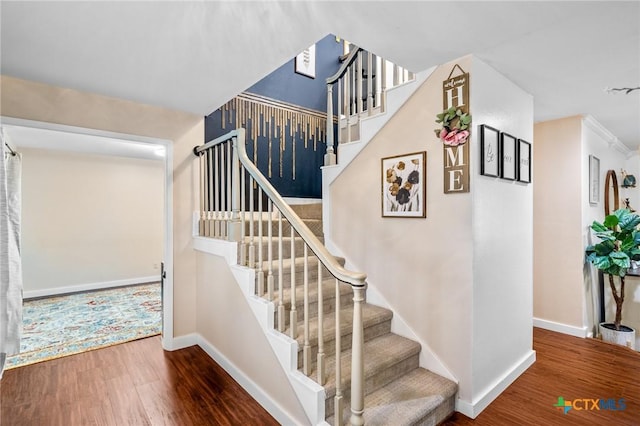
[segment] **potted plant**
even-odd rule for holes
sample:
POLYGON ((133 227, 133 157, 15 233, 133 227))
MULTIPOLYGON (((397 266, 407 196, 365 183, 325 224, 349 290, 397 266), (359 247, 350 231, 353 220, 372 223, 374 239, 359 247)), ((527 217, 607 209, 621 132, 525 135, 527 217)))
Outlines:
POLYGON ((595 234, 601 241, 595 245, 591 245, 586 248, 587 260, 604 273, 608 275, 609 284, 616 307, 615 319, 613 323, 600 323, 599 328, 603 340, 624 345, 635 348, 635 330, 630 327, 621 324, 625 287, 625 276, 631 264, 631 260, 640 260, 640 231, 636 230, 640 222, 640 216, 625 209, 620 209, 605 218, 603 223, 594 221, 591 227, 595 234), (615 277, 619 278, 620 283, 619 290, 615 283, 615 277))

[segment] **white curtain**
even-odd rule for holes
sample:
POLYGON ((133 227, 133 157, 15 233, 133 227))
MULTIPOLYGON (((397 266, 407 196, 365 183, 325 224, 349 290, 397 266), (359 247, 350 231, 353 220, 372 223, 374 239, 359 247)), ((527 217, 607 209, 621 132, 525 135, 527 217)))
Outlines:
POLYGON ((0 377, 1 379, 7 357, 19 353, 20 339, 22 332, 22 273, 20 239, 21 197, 21 155, 17 153, 12 154, 5 145, 5 136, 0 131, 0 377))

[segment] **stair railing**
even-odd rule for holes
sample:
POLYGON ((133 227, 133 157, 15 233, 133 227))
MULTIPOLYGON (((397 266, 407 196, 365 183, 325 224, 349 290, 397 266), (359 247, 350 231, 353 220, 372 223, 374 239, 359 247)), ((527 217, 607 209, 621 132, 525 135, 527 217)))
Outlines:
POLYGON ((359 140, 359 130, 358 123, 361 118, 385 112, 386 98, 386 93, 388 89, 415 79, 415 74, 379 56, 354 46, 337 72, 326 80, 327 86, 327 151, 325 157, 324 165, 331 165, 336 163, 336 158, 333 147, 335 138, 333 130, 334 102, 334 88, 337 84, 337 107, 338 125, 337 140, 339 144, 359 140))
POLYGON ((364 425, 364 339, 362 306, 365 298, 366 274, 345 269, 278 193, 247 155, 245 144, 245 129, 240 128, 192 150, 199 160, 201 189, 200 194, 199 235, 231 241, 239 242, 239 263, 256 271, 256 294, 271 301, 277 300, 276 328, 283 333, 289 328, 289 335, 293 340, 298 337, 298 318, 302 316, 303 347, 301 371, 308 376, 313 374, 309 325, 312 314, 309 309, 309 288, 316 280, 318 291, 318 335, 316 365, 316 380, 321 386, 327 382, 327 376, 322 326, 324 317, 322 298, 323 269, 335 279, 335 313, 336 323, 335 350, 336 356, 335 375, 336 391, 334 399, 334 417, 336 426, 343 422, 343 381, 341 363, 340 290, 342 285, 349 285, 353 292, 352 360, 351 377, 351 425, 364 425), (296 256, 302 243, 303 309, 301 314, 296 307, 296 256), (317 258, 317 277, 312 276, 310 252, 317 258), (285 254, 285 226, 289 232, 289 255, 285 254), (287 285, 291 302, 288 306, 283 303, 287 285), (284 277, 287 262, 289 267, 290 284, 286 283, 284 277), (263 222, 267 222, 267 234, 265 237, 263 222), (274 272, 274 263, 277 263, 277 278, 274 272), (267 254, 263 253, 265 239, 267 254))

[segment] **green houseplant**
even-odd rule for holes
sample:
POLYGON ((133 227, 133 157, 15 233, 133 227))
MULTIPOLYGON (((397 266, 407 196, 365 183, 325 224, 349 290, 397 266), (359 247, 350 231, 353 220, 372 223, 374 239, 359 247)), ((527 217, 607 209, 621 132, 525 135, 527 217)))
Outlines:
POLYGON ((640 260, 640 232, 637 228, 640 223, 640 216, 625 209, 619 209, 610 215, 606 216, 603 223, 594 221, 591 227, 595 234, 601 241, 595 245, 591 245, 586 248, 586 254, 587 260, 604 273, 608 275, 609 284, 616 307, 615 319, 613 324, 607 323, 600 324, 600 329, 604 340, 611 341, 615 339, 615 343, 628 344, 633 348, 635 343, 635 330, 621 324, 625 289, 625 276, 631 265, 631 260, 640 260), (619 292, 615 282, 614 277, 619 277, 620 285, 619 292), (612 329, 614 334, 607 331, 612 329))

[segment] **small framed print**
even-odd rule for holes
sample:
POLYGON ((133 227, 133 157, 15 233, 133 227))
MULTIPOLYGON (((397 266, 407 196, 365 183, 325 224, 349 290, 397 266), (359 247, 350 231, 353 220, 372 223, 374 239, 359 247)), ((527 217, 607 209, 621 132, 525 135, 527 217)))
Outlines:
POLYGON ((600 175, 600 159, 592 155, 589 155, 589 200, 590 204, 598 204, 600 197, 599 198, 600 191, 600 183, 599 179, 600 175))
POLYGON ((312 78, 315 78, 316 74, 316 61, 315 44, 314 44, 296 56, 295 61, 295 72, 302 75, 312 78))
POLYGON ((382 191, 382 217, 403 217, 426 218, 426 151, 385 158, 382 158, 381 193, 382 191))
POLYGON ((531 183, 531 144, 521 139, 518 139, 518 181, 525 183, 531 183))
POLYGON ((500 173, 500 147, 499 138, 500 132, 496 129, 486 125, 480 125, 481 147, 481 174, 487 176, 494 177, 498 177, 500 173))
POLYGON ((502 132, 500 139, 500 178, 508 180, 516 180, 517 176, 516 162, 517 146, 517 139, 509 134, 502 132))

